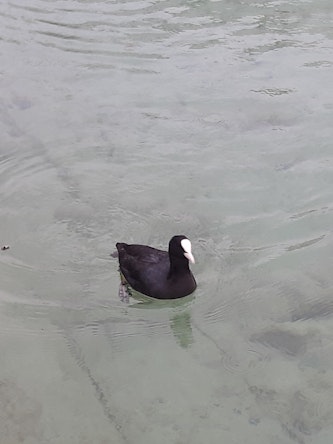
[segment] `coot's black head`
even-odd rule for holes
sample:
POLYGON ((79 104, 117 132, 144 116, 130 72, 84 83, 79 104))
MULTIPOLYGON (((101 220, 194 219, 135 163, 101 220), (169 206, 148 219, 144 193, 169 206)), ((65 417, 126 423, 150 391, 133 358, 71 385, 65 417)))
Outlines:
POLYGON ((169 243, 169 255, 174 256, 180 258, 187 258, 191 263, 195 263, 194 257, 193 257, 191 249, 191 243, 189 239, 185 236, 183 235, 177 235, 173 237, 172 238, 169 243))

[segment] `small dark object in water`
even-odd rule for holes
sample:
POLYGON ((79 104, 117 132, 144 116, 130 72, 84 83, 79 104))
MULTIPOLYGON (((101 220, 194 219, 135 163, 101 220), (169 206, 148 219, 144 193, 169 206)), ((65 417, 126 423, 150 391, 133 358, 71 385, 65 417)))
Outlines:
POLYGON ((1 247, 1 250, 4 251, 10 249, 10 246, 9 245, 5 245, 1 247))
POLYGON ((194 263, 194 258, 191 251, 191 242, 184 235, 177 235, 170 240, 168 252, 153 248, 149 246, 133 244, 129 245, 125 243, 117 243, 116 245, 118 252, 120 270, 129 285, 135 290, 148 296, 160 299, 172 299, 181 298, 190 294, 196 289, 196 282, 189 268, 189 262, 194 263))

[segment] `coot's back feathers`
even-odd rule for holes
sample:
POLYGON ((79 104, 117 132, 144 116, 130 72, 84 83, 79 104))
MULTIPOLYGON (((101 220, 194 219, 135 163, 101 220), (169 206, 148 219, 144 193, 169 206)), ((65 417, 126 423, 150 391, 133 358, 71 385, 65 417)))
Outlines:
POLYGON ((194 263, 194 259, 191 250, 191 242, 184 236, 180 235, 172 238, 169 243, 169 250, 168 252, 153 248, 148 246, 135 244, 129 245, 125 243, 117 243, 116 245, 118 252, 120 269, 128 284, 134 289, 146 295, 160 299, 173 299, 183 297, 193 292, 196 287, 196 282, 189 268, 189 260, 194 263))

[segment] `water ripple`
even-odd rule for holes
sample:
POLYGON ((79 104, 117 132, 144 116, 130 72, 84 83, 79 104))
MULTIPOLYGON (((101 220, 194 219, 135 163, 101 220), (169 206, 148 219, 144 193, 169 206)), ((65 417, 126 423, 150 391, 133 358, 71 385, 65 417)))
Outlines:
POLYGON ((311 239, 291 245, 287 247, 287 251, 292 251, 307 247, 315 244, 325 238, 325 235, 321 235, 321 236, 311 239))
MULTIPOLYGON (((265 34, 271 36, 269 43, 258 43, 258 39, 253 40, 254 45, 246 49, 247 54, 253 55, 287 47, 306 45, 318 45, 319 42, 307 38, 305 34, 300 37, 294 32, 295 20, 298 21, 295 12, 287 13, 279 8, 262 8, 255 3, 248 6, 248 16, 244 18, 231 9, 215 3, 207 7, 198 3, 177 7, 166 0, 156 3, 149 3, 141 1, 84 3, 73 3, 71 8, 68 3, 59 2, 50 10, 48 2, 40 0, 33 7, 15 2, 9 2, 6 9, 0 12, 0 29, 6 30, 0 34, 0 40, 19 43, 16 34, 21 33, 21 39, 29 42, 33 41, 39 45, 65 53, 76 54, 80 65, 87 67, 114 68, 120 61, 124 64, 119 69, 128 69, 128 63, 134 63, 138 58, 147 66, 136 66, 137 70, 144 72, 154 72, 149 60, 167 60, 179 44, 180 53, 185 48, 192 50, 201 50, 208 47, 239 46, 239 38, 265 34), (289 38, 279 38, 282 30, 284 36, 289 28, 289 38)), ((268 95, 287 94, 291 91, 287 88, 275 89, 269 88, 263 90, 268 95)))
POLYGON ((164 58, 163 54, 151 51, 151 45, 147 45, 151 39, 159 38, 161 33, 158 29, 153 29, 147 21, 147 17, 155 15, 144 2, 132 2, 115 4, 107 3, 99 3, 97 10, 88 4, 84 7, 77 5, 70 9, 59 1, 53 10, 49 9, 45 2, 41 1, 33 7, 10 2, 6 11, 0 12, 0 23, 3 22, 4 33, 0 38, 8 42, 17 40, 15 36, 18 32, 26 36, 26 41, 34 40, 37 44, 65 52, 89 55, 90 61, 80 59, 81 64, 97 64, 109 66, 114 64, 107 59, 118 57, 149 59, 164 58), (138 38, 134 38, 136 33, 138 38))

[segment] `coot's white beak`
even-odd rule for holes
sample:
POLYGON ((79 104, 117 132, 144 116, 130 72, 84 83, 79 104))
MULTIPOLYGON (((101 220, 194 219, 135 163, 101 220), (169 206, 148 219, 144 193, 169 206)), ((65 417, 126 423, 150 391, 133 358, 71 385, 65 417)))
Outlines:
POLYGON ((191 244, 190 240, 186 238, 181 241, 181 245, 184 251, 184 255, 190 262, 194 264, 195 262, 194 256, 192 255, 191 248, 191 244))
POLYGON ((193 253, 185 252, 184 255, 190 262, 194 264, 195 262, 194 256, 191 254, 193 253))

